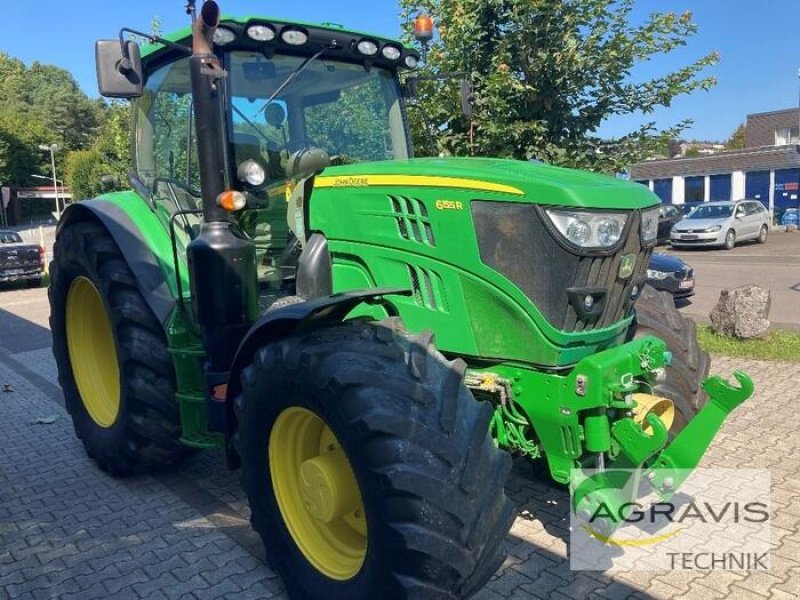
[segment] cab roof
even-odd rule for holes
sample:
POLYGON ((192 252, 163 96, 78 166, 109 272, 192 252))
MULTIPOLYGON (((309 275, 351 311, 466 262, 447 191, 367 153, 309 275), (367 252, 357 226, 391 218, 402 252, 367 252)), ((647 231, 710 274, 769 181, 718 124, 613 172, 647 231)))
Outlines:
MULTIPOLYGON (((413 56, 415 61, 419 61, 419 55, 412 46, 399 41, 368 33, 349 30, 340 25, 328 22, 317 24, 258 16, 240 16, 222 15, 219 26, 234 31, 235 39, 229 46, 239 49, 298 54, 310 54, 324 47, 335 43, 328 58, 340 58, 347 60, 369 61, 374 64, 384 67, 408 67, 406 57, 413 56), (250 25, 266 25, 276 33, 274 39, 269 41, 257 41, 250 39, 246 32, 250 25), (285 43, 280 36, 283 32, 291 29, 303 31, 308 37, 308 42, 298 47, 285 43), (375 56, 368 57, 358 52, 357 48, 358 42, 368 40, 376 44, 378 51, 375 56), (387 45, 400 49, 400 56, 395 60, 386 59, 381 52, 387 45)), ((142 60, 146 64, 153 60, 157 60, 175 50, 156 42, 143 45, 141 49, 142 60)), ((166 40, 191 47, 191 25, 162 36, 166 40)))

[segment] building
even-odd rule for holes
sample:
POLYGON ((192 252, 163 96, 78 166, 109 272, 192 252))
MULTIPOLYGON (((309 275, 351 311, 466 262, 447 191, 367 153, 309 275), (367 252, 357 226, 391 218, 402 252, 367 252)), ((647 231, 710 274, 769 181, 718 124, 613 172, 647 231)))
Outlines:
POLYGON ((62 211, 72 199, 72 195, 69 189, 61 186, 57 190, 52 186, 42 186, 27 188, 17 188, 13 186, 1 186, 0 191, 0 226, 15 226, 50 218, 55 219, 56 213, 56 201, 62 211))
POLYGON ((758 199, 778 218, 788 207, 800 207, 800 108, 747 115, 745 148, 706 156, 645 161, 632 166, 631 179, 650 187, 666 203, 676 204, 717 200, 758 199))

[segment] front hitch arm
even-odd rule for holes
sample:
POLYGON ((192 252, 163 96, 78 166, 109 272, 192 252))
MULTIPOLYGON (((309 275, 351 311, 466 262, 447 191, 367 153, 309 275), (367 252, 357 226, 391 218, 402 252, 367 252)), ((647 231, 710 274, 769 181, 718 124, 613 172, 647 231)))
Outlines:
POLYGON ((643 473, 647 474, 653 488, 663 499, 668 500, 697 466, 730 412, 752 395, 754 388, 752 379, 741 370, 733 373, 740 386, 736 388, 719 376, 713 376, 703 381, 703 387, 709 396, 709 401, 674 439, 668 446, 659 452, 667 441, 668 434, 665 425, 651 412, 646 418, 652 432, 648 434, 630 418, 619 420, 612 428, 612 435, 619 445, 619 454, 609 470, 601 470, 588 475, 578 468, 571 472, 572 507, 575 513, 597 514, 599 507, 606 508, 614 523, 607 523, 607 530, 611 531, 630 512, 638 494, 640 480, 643 473), (650 467, 644 466, 650 461, 650 467))
POLYGON ((672 443, 659 454, 653 464, 650 478, 653 486, 663 496, 671 495, 697 466, 728 415, 753 394, 754 386, 751 378, 739 369, 733 373, 740 386, 735 387, 719 376, 713 376, 703 381, 703 388, 709 395, 708 403, 695 416, 674 439, 672 443))

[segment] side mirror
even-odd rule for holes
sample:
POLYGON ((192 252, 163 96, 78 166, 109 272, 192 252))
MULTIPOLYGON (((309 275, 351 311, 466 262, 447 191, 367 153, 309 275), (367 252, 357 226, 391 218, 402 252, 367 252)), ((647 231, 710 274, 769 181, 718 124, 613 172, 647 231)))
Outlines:
POLYGON ((131 41, 120 42, 120 40, 97 40, 96 45, 96 69, 99 90, 102 96, 114 98, 136 98, 142 96, 143 90, 143 74, 139 46, 131 41))

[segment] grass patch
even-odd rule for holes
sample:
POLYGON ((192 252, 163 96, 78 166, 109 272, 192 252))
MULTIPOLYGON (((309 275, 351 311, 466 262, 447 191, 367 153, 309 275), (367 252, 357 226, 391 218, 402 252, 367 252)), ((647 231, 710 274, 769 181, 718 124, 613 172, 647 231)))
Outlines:
POLYGON ((709 353, 737 357, 754 359, 777 360, 800 363, 800 332, 777 329, 773 329, 768 332, 767 336, 761 339, 750 339, 742 340, 716 334, 710 326, 698 327, 698 339, 701 347, 709 353))

